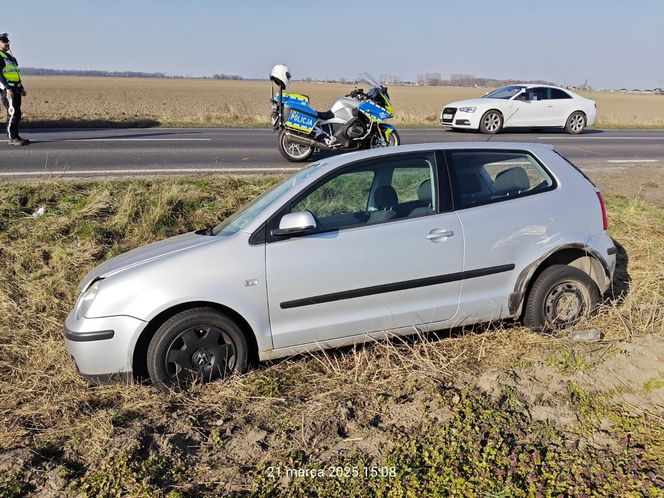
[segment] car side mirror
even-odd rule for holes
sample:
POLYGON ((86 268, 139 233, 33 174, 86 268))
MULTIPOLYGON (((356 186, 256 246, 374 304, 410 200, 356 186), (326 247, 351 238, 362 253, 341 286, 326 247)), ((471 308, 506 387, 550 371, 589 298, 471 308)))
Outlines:
POLYGON ((308 211, 304 211, 300 212, 288 213, 281 218, 278 229, 272 229, 270 233, 273 236, 298 235, 310 232, 316 229, 317 225, 314 217, 312 213, 308 211))

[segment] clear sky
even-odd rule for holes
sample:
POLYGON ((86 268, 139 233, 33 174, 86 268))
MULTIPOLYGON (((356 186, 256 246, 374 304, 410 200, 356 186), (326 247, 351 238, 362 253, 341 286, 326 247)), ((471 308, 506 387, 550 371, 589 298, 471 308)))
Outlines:
POLYGON ((641 88, 664 87, 664 0, 437 0, 328 1, 207 0, 4 0, 0 16, 0 32, 9 31, 14 54, 23 66, 69 69, 129 70, 200 76, 218 73, 237 74, 252 78, 267 77, 272 64, 286 63, 296 78, 354 78, 359 71, 397 75, 414 81, 418 74, 439 73, 446 79, 453 73, 469 73, 481 77, 549 80, 563 84, 581 85, 586 79, 595 88, 641 88))

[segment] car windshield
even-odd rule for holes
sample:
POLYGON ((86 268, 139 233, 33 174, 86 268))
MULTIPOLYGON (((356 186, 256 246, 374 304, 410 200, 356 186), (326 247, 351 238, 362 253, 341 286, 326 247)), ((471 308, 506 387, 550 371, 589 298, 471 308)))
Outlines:
POLYGON ((212 230, 212 235, 231 235, 241 230, 246 226, 257 216, 270 206, 283 194, 290 189, 297 186, 327 163, 326 161, 319 161, 293 175, 271 189, 264 193, 217 225, 212 230))
POLYGON ((526 87, 514 85, 512 86, 508 86, 497 89, 485 95, 483 98, 508 99, 511 98, 526 87))

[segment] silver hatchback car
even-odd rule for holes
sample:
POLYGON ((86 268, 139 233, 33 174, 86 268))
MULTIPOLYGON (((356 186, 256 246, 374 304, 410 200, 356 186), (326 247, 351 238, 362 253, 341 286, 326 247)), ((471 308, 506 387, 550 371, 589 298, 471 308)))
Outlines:
POLYGON ((607 232, 606 210, 599 190, 575 167, 547 145, 510 143, 447 143, 417 145, 353 153, 321 160, 295 174, 213 228, 177 236, 120 255, 95 268, 81 282, 80 295, 64 326, 65 344, 82 375, 100 380, 148 375, 158 387, 180 386, 194 379, 209 380, 245 370, 252 361, 278 358, 302 352, 357 343, 373 338, 513 318, 536 330, 569 325, 594 309, 610 285, 615 267, 616 247, 607 232))

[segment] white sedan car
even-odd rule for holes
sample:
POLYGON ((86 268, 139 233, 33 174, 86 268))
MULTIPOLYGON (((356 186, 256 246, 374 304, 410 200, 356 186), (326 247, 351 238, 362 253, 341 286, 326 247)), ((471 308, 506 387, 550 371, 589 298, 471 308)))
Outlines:
POLYGON ((587 126, 591 126, 596 122, 597 113, 595 100, 587 99, 568 90, 551 86, 517 84, 503 87, 493 91, 480 98, 453 102, 444 107, 440 114, 440 122, 443 127, 478 130, 482 133, 489 134, 497 133, 504 127, 549 127, 564 128, 567 133, 579 135, 587 126))

